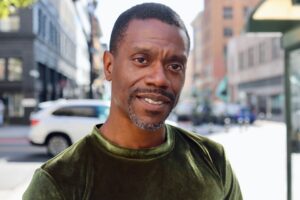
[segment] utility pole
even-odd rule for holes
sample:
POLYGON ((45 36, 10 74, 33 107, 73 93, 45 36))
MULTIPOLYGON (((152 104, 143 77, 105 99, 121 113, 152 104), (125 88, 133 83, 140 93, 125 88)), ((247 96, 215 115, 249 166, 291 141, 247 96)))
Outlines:
POLYGON ((94 95, 93 94, 93 89, 94 73, 94 63, 93 59, 95 51, 94 46, 93 37, 94 39, 94 28, 95 30, 94 24, 95 12, 97 5, 97 1, 95 0, 91 0, 88 4, 88 11, 90 26, 90 36, 88 42, 89 59, 90 63, 90 75, 89 94, 89 98, 92 99, 94 95))

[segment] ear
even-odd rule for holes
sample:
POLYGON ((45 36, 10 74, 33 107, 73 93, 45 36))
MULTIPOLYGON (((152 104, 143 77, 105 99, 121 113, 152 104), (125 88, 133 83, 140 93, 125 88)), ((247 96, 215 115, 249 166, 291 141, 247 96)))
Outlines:
POLYGON ((107 81, 111 81, 112 79, 113 62, 113 56, 109 51, 105 51, 103 57, 104 71, 105 77, 107 81))

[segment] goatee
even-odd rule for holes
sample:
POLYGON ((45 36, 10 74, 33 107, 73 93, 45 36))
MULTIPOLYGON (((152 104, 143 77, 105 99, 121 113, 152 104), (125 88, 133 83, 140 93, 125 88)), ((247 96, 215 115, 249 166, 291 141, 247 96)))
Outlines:
POLYGON ((146 122, 140 119, 136 114, 133 108, 132 103, 133 99, 137 96, 138 93, 153 93, 157 94, 162 95, 170 99, 170 111, 172 110, 175 104, 175 95, 165 90, 159 88, 149 89, 142 89, 138 88, 129 94, 128 105, 129 105, 128 110, 130 120, 138 127, 144 130, 153 132, 163 127, 165 119, 168 117, 169 113, 168 113, 164 119, 158 122, 154 123, 152 123, 146 122))

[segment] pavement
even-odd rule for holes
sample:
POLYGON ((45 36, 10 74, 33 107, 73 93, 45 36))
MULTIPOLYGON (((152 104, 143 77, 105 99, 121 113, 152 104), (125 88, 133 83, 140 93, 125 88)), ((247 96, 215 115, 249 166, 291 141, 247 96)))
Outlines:
MULTIPOLYGON (((224 145, 226 154, 231 163, 231 164, 240 183, 241 189, 245 200, 287 200, 287 183, 286 150, 286 128, 285 123, 265 121, 258 121, 252 126, 242 126, 232 127, 227 133, 222 132, 208 136, 210 138, 224 145)), ((292 156, 292 192, 293 200, 300 200, 300 154, 293 153, 292 156)))
MULTIPOLYGON (((243 194, 245 200, 286 200, 286 131, 284 123, 259 121, 252 126, 236 126, 223 129, 219 127, 191 127, 188 123, 185 127, 196 130, 205 130, 209 129, 206 136, 224 145, 227 155, 239 180, 243 194), (217 130, 213 135, 211 130, 217 130)), ((0 159, 0 177, 6 177, 5 182, 0 179, 0 200, 20 200, 23 193, 27 187, 36 168, 37 168, 43 163, 33 162, 8 162, 4 158, 0 159)), ((293 154, 292 158, 293 200, 300 200, 300 154, 293 154)), ((1 142, 13 136, 17 138, 22 138, 27 136, 29 130, 27 126, 8 127, 0 127, 0 148, 1 142)))
MULTIPOLYGON (((42 163, 36 162, 8 162, 5 157, 1 157, 0 160, 0 200, 22 200, 22 195, 27 187, 31 179, 34 172, 42 163)), ((5 148, 5 144, 8 143, 23 144, 28 143, 27 138, 26 140, 29 130, 29 126, 22 125, 18 126, 14 125, 14 126, 5 125, 0 127, 0 152, 2 149, 1 147, 5 148)))
POLYGON ((22 195, 26 189, 32 177, 35 170, 36 169, 42 164, 40 163, 30 163, 10 162, 0 161, 0 177, 2 177, 5 181, 6 182, 0 181, 0 199, 3 200, 20 200, 22 199, 22 195))

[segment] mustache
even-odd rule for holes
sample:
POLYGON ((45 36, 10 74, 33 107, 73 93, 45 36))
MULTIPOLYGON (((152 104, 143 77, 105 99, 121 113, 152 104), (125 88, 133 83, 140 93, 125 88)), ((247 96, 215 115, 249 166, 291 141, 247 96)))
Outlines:
POLYGON ((163 89, 159 88, 137 88, 134 90, 133 91, 130 96, 131 98, 139 93, 152 93, 161 95, 166 97, 170 99, 171 102, 175 102, 176 97, 175 96, 174 94, 163 89))

